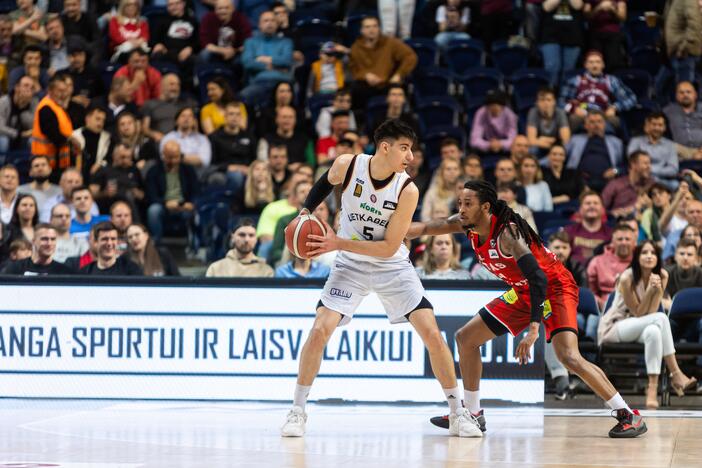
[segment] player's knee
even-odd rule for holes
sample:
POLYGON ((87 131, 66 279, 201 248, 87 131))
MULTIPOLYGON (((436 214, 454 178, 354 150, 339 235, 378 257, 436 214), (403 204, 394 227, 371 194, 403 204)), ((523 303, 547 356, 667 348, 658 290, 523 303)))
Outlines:
POLYGON ((583 363, 583 359, 579 352, 575 350, 564 350, 556 353, 559 360, 568 370, 572 372, 577 373, 581 370, 583 363))
POLYGON ((446 344, 440 331, 437 327, 436 329, 432 330, 425 334, 424 345, 430 350, 434 350, 442 348, 447 345, 446 344))
POLYGON ((457 331, 454 336, 456 343, 461 347, 466 349, 475 348, 479 347, 481 345, 473 341, 472 336, 467 326, 464 326, 457 331))
POLYGON ((332 334, 333 330, 329 330, 325 327, 320 325, 315 325, 310 331, 308 338, 308 343, 313 346, 323 348, 327 343, 332 334))

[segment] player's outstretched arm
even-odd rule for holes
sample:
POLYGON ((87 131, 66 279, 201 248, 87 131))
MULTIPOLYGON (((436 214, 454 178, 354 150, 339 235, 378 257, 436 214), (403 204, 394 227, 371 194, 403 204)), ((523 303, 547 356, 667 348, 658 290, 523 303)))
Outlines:
POLYGON ((411 240, 426 235, 436 235, 458 233, 464 232, 464 229, 460 222, 459 214, 455 214, 447 218, 439 218, 424 222, 412 222, 407 233, 406 238, 411 240))
POLYGON ((326 234, 322 236, 310 235, 307 245, 315 249, 309 255, 316 256, 334 250, 341 250, 381 258, 389 258, 395 254, 405 238, 418 202, 419 192, 415 184, 410 182, 403 190, 398 201, 397 209, 390 219, 385 234, 384 239, 375 241, 371 240, 362 241, 338 238, 332 229, 327 229, 326 234))
POLYGON ((538 338, 540 324, 542 319, 548 283, 546 275, 543 271, 523 238, 515 236, 507 225, 500 235, 499 242, 500 249, 504 255, 513 256, 519 268, 529 284, 531 311, 531 321, 527 336, 522 339, 517 347, 515 354, 520 364, 527 364, 530 357, 530 349, 538 338))
POLYGON ((337 157, 329 170, 322 175, 312 187, 304 203, 301 212, 311 213, 322 203, 332 191, 335 186, 343 183, 354 155, 350 154, 344 154, 337 157))

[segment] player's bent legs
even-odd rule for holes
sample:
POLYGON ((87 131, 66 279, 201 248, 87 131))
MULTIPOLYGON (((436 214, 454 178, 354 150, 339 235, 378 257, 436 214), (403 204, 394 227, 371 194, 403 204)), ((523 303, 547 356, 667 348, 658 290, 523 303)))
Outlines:
POLYGON ((464 390, 475 391, 479 390, 479 386, 482 373, 482 362, 479 348, 486 342, 496 337, 496 335, 486 324, 480 315, 476 314, 471 320, 456 332, 455 338, 459 354, 459 365, 463 382, 464 390))
POLYGON ((338 312, 332 310, 322 306, 317 309, 317 314, 314 322, 300 355, 299 370, 297 382, 300 385, 311 386, 319 371, 325 347, 332 334, 339 324, 343 316, 338 312))
POLYGON ((577 375, 601 398, 605 401, 608 401, 618 393, 602 370, 597 366, 583 358, 579 351, 577 336, 573 331, 566 330, 551 336, 551 341, 558 360, 571 372, 577 375))
POLYGON ((455 374, 453 357, 446 343, 441 334, 432 309, 426 308, 413 311, 409 316, 408 320, 420 336, 428 352, 432 369, 437 379, 444 389, 450 389, 455 388, 457 383, 455 374))

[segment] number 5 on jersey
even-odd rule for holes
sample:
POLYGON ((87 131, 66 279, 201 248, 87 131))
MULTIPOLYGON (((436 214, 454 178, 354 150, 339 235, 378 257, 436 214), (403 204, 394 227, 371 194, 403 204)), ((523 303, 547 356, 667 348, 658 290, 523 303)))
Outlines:
POLYGON ((374 240, 373 236, 373 232, 374 228, 370 226, 364 226, 363 229, 363 235, 367 241, 372 241, 374 240))

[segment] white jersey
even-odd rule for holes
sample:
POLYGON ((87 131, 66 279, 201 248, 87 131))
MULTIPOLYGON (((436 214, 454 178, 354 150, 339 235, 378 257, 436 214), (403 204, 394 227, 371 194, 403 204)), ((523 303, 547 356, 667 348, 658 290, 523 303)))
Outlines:
MULTIPOLYGON (((376 241, 384 240, 387 227, 397 207, 399 198, 403 189, 411 180, 406 172, 396 173, 389 182, 382 187, 377 189, 370 175, 370 161, 372 156, 365 154, 358 154, 354 159, 345 178, 345 185, 341 197, 341 215, 338 236, 344 239, 376 241)), ((386 258, 382 258, 343 251, 338 254, 350 259, 365 262, 378 263, 397 262, 398 260, 407 261, 410 253, 403 242, 393 256, 386 258)))

